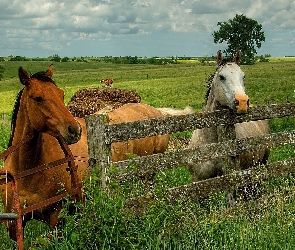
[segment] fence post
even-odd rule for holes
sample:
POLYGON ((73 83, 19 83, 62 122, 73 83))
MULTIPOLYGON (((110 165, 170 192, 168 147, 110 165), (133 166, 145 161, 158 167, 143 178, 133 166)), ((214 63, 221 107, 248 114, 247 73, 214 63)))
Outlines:
POLYGON ((90 162, 90 168, 92 169, 99 168, 101 175, 101 186, 103 190, 107 190, 107 167, 110 163, 111 155, 111 144, 106 144, 105 135, 105 128, 109 123, 109 118, 107 114, 103 113, 104 114, 86 116, 87 131, 88 143, 88 147, 90 162))
MULTIPOLYGON (((218 142, 226 141, 227 140, 234 140, 236 139, 236 135, 235 128, 234 124, 229 124, 227 125, 221 125, 217 127, 218 142)), ((223 170, 224 174, 229 174, 233 172, 235 170, 239 170, 240 165, 239 162, 239 157, 235 156, 231 156, 233 157, 227 157, 227 158, 223 160, 223 170)), ((227 202, 230 207, 235 206, 236 204, 236 192, 234 191, 232 192, 227 192, 226 195, 227 202)))
MULTIPOLYGON (((229 140, 234 140, 236 139, 236 135, 235 128, 234 124, 229 124, 227 125, 219 125, 217 128, 218 142, 221 142, 229 140)), ((228 159, 228 163, 225 169, 223 170, 227 173, 228 173, 234 170, 239 170, 239 165, 240 167, 239 161, 239 157, 229 157, 228 159)))

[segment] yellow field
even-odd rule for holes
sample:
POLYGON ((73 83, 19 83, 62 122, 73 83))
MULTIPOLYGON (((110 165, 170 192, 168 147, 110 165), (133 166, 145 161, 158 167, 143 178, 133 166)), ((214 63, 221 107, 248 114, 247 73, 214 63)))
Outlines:
POLYGON ((270 62, 291 62, 295 61, 295 57, 273 57, 269 58, 270 60, 270 62))

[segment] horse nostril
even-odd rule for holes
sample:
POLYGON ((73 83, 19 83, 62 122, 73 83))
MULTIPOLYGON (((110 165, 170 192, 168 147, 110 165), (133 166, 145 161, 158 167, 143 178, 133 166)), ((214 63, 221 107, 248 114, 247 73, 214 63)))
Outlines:
POLYGON ((78 133, 77 133, 76 129, 71 126, 68 127, 68 132, 71 138, 72 137, 76 137, 78 133))

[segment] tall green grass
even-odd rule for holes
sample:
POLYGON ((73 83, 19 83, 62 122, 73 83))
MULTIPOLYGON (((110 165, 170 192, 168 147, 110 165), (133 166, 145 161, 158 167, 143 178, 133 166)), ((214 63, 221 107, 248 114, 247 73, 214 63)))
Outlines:
MULTIPOLYGON (((48 241, 46 237, 49 229, 41 223, 31 222, 26 228, 25 236, 26 244, 40 244, 35 249, 206 249, 294 249, 295 243, 294 230, 295 206, 294 202, 295 188, 293 174, 273 179, 263 183, 264 191, 260 199, 246 203, 239 203, 235 208, 227 209, 224 194, 216 194, 201 202, 196 201, 186 204, 167 205, 160 197, 143 217, 135 217, 123 211, 122 206, 124 195, 133 191, 127 183, 124 187, 114 186, 113 196, 107 196, 99 190, 99 173, 94 172, 89 180, 85 182, 84 189, 86 200, 83 208, 73 215, 68 215, 66 208, 62 215, 68 220, 63 229, 64 239, 59 238, 56 230, 52 241, 48 241)), ((56 82, 65 92, 65 103, 69 101, 74 92, 80 89, 90 87, 104 87, 98 80, 106 77, 114 79, 114 87, 136 90, 141 96, 143 102, 158 107, 170 107, 183 108, 190 104, 196 111, 201 111, 206 89, 206 77, 214 72, 215 66, 203 66, 199 64, 161 65, 119 65, 95 62, 85 63, 70 62, 68 63, 54 63, 55 72, 53 77, 56 82)), ((252 104, 261 105, 276 103, 295 102, 294 83, 295 77, 293 73, 295 62, 280 62, 260 63, 250 66, 241 66, 246 74, 246 89, 252 104)), ((10 114, 13 106, 16 93, 22 88, 17 77, 18 66, 22 66, 33 73, 47 68, 51 62, 0 62, 5 69, 4 78, 0 83, 0 113, 10 114)), ((191 182, 191 178, 186 166, 175 170, 170 170, 157 174, 155 189, 158 198, 166 188, 191 182)), ((276 132, 294 129, 294 117, 270 120, 271 131, 276 132)), ((294 145, 272 149, 270 161, 276 161, 294 156, 294 145)), ((0 121, 0 150, 5 149, 10 135, 9 114, 6 122, 0 121)), ((0 249, 13 249, 13 243, 9 239, 3 225, 0 225, 0 249)), ((188 139, 191 133, 179 133, 172 137, 188 139)))

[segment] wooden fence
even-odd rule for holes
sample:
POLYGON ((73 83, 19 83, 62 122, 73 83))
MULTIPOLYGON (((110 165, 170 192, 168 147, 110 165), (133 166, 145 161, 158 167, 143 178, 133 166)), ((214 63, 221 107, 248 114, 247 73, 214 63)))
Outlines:
MULTIPOLYGON (((148 177, 153 176, 158 172, 187 165, 221 157, 226 157, 234 160, 228 161, 228 168, 237 170, 235 171, 228 171, 225 175, 218 177, 173 188, 167 189, 164 196, 168 202, 173 203, 179 200, 185 202, 204 197, 217 192, 224 191, 232 191, 240 187, 251 183, 255 183, 266 179, 295 171, 295 158, 260 166, 242 171, 238 170, 238 162, 235 161, 241 153, 249 152, 261 149, 266 147, 271 148, 295 143, 295 130, 288 132, 282 132, 243 139, 235 139, 234 124, 243 122, 275 118, 280 118, 288 116, 295 116, 295 103, 286 103, 288 104, 271 105, 267 106, 251 107, 245 115, 235 115, 231 110, 224 110, 206 113, 199 113, 180 116, 167 117, 117 124, 108 124, 108 114, 94 115, 86 117, 90 159, 92 168, 100 167, 102 175, 102 187, 107 188, 107 179, 106 175, 110 168, 117 170, 115 175, 111 175, 113 179, 119 181, 123 181, 134 178, 142 178, 147 180, 148 185, 151 185, 153 181, 148 177), (111 162, 111 153, 110 146, 112 142, 123 141, 131 139, 140 138, 162 134, 169 134, 181 131, 193 130, 199 128, 210 127, 217 126, 220 132, 219 135, 218 143, 207 144, 194 148, 190 148, 146 156, 118 162, 111 162)), ((126 205, 135 211, 142 210, 144 205, 150 200, 152 190, 148 190, 147 195, 127 200, 126 205)))

